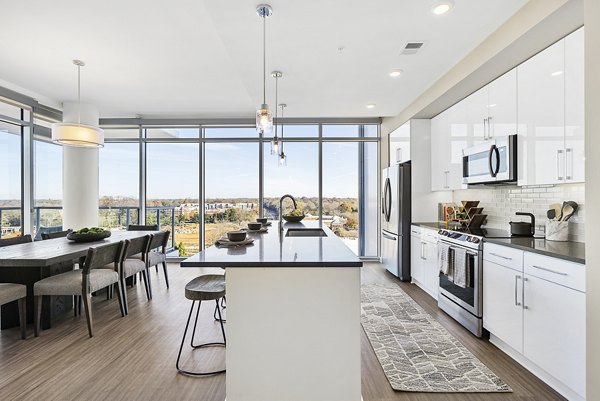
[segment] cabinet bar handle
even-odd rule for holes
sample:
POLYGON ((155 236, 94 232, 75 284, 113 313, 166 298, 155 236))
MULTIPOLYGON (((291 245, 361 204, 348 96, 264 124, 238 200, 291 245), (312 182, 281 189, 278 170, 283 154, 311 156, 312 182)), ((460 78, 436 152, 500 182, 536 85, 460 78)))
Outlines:
POLYGON ((565 177, 561 176, 561 163, 560 159, 562 154, 563 154, 563 150, 559 149, 558 151, 557 149, 557 179, 560 180, 564 180, 564 178, 565 177))
POLYGON ((518 302, 518 280, 522 278, 521 277, 520 275, 515 275, 514 293, 515 305, 516 306, 521 306, 521 304, 522 303, 518 302))
POLYGON ((525 305, 525 297, 524 299, 525 293, 525 287, 524 283, 528 281, 529 281, 529 279, 525 277, 523 277, 523 283, 524 281, 522 288, 522 305, 523 309, 529 309, 529 307, 525 305))
POLYGON ((487 118, 484 118, 483 121, 484 136, 484 140, 487 140, 488 139, 487 134, 487 118))
POLYGON ((426 260, 425 253, 425 247, 426 243, 425 242, 421 242, 421 259, 426 260))
POLYGON ((504 256, 491 252, 490 251, 490 255, 501 258, 507 260, 513 260, 513 258, 504 256))
POLYGON ((547 268, 535 265, 534 265, 531 267, 545 271, 563 276, 567 276, 569 274, 562 272, 561 272, 547 268))
POLYGON ((573 149, 571 148, 566 148, 566 152, 565 161, 566 161, 565 166, 566 180, 572 180, 573 168, 573 149), (570 170, 570 175, 569 172, 569 168, 570 170))
POLYGON ((488 138, 490 139, 494 137, 495 137, 495 133, 492 124, 493 117, 489 117, 488 120, 488 138))

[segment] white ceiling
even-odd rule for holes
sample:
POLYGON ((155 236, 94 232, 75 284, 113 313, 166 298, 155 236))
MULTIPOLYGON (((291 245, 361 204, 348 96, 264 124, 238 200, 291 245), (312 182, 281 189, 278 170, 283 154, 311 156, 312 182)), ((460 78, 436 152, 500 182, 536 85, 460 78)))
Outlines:
MULTIPOLYGON (((76 99, 76 70, 71 60, 78 57, 87 63, 82 72, 82 100, 99 106, 101 117, 252 117, 262 98, 262 20, 254 13, 259 0, 54 0, 0 1, 4 17, 0 26, 0 82, 38 94, 56 104, 76 99)), ((434 0, 382 0, 361 2, 354 0, 309 0, 297 1, 271 0, 274 15, 267 20, 267 72, 280 69, 284 75, 280 82, 280 102, 287 102, 286 117, 335 117, 392 116, 398 113, 519 9, 528 0, 455 0, 455 8, 448 15, 436 16, 429 11, 434 0), (399 53, 406 41, 427 41, 419 56, 403 56, 399 53), (405 71, 400 78, 391 78, 388 74, 395 67, 405 71), (372 109, 364 108, 369 102, 377 105, 372 109)), ((268 77, 268 103, 274 104, 274 79, 268 77)))

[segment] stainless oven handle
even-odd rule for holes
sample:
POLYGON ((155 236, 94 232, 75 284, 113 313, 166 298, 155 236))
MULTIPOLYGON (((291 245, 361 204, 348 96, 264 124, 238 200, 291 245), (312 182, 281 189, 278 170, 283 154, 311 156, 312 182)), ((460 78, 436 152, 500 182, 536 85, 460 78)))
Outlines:
POLYGON ((515 275, 514 294, 515 306, 521 306, 521 304, 522 303, 518 302, 518 280, 522 278, 521 277, 520 275, 515 275))
POLYGON ((513 260, 512 258, 504 256, 491 252, 489 254, 493 256, 501 258, 507 260, 513 260))
POLYGON ((567 276, 569 274, 562 272, 561 272, 547 268, 535 265, 532 266, 532 267, 548 272, 556 274, 563 276, 567 276))

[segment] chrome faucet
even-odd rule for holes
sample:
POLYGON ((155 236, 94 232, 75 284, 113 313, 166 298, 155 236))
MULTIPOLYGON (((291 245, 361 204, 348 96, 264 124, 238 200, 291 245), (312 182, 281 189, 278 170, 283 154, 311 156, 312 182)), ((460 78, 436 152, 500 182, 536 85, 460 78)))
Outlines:
POLYGON ((289 198, 293 201, 294 209, 297 209, 297 203, 295 199, 292 195, 286 194, 287 195, 283 195, 280 199, 279 206, 279 227, 280 231, 283 230, 283 201, 285 198, 289 198))

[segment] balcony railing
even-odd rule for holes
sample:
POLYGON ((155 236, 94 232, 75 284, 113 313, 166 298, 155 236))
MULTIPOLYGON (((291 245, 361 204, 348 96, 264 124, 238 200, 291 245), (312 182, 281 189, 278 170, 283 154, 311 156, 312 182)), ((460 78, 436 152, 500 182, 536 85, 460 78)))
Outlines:
MULTIPOLYGON (((139 207, 131 206, 100 206, 99 211, 115 211, 116 224, 104 228, 112 229, 125 230, 131 224, 139 224, 139 207)), ((167 214, 166 219, 170 219, 170 225, 167 220, 167 227, 169 224, 171 233, 170 240, 170 249, 174 249, 176 243, 175 220, 175 206, 152 206, 146 208, 146 215, 156 212, 156 224, 160 227, 164 227, 163 220, 167 214)), ((62 224, 59 226, 42 226, 43 212, 53 210, 62 210, 62 206, 37 206, 33 208, 35 215, 34 224, 34 231, 36 234, 36 239, 40 239, 41 232, 40 228, 48 229, 51 231, 58 231, 62 230, 62 224)), ((20 207, 0 207, 0 238, 10 236, 9 234, 13 233, 18 234, 21 230, 21 226, 4 226, 3 221, 3 213, 10 211, 15 211, 20 212, 20 207)))

